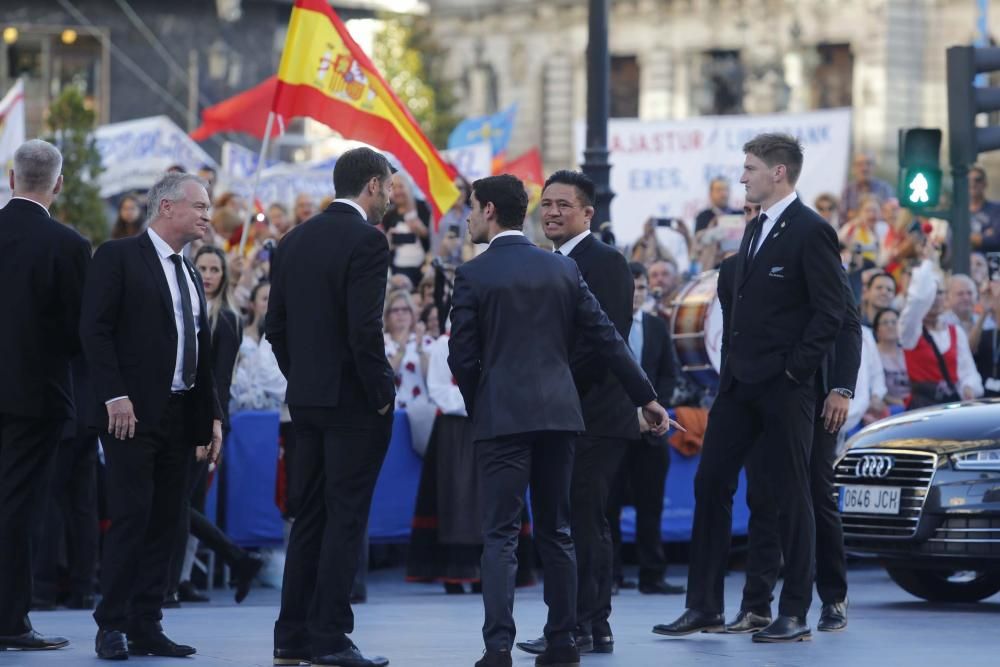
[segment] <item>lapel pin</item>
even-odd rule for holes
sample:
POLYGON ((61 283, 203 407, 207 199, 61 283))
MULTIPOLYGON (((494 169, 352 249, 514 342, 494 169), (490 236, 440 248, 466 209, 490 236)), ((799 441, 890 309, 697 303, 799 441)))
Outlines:
POLYGON ((783 229, 786 225, 786 222, 783 221, 779 227, 783 229))

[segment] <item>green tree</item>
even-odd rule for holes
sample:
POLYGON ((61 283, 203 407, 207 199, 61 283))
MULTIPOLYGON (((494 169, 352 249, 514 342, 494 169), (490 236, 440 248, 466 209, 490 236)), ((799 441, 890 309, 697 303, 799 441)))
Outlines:
POLYGON ((83 95, 76 86, 67 86, 49 107, 48 125, 53 135, 49 140, 58 146, 63 156, 63 188, 53 204, 52 213, 55 218, 74 227, 96 245, 105 240, 109 233, 104 204, 100 196, 97 180, 103 169, 100 157, 93 134, 95 123, 95 114, 86 106, 83 95))
POLYGON ((439 147, 445 147, 448 136, 460 120, 454 111, 456 102, 451 83, 443 74, 446 52, 433 37, 427 17, 386 13, 379 16, 384 26, 375 37, 373 60, 390 86, 409 109, 433 144, 439 147))

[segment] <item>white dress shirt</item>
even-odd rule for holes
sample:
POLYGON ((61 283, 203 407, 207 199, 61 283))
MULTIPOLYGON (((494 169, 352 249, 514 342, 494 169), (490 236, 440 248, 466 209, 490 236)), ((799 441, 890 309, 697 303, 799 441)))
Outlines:
POLYGON ((592 233, 589 229, 570 239, 556 249, 561 254, 565 256, 569 256, 576 246, 592 233))
POLYGON ((766 215, 766 219, 758 236, 755 240, 756 248, 750 248, 750 256, 753 257, 760 249, 780 217, 791 203, 797 198, 797 194, 793 191, 792 193, 777 202, 766 210, 762 211, 762 214, 766 215))
POLYGON ((636 361, 641 364, 643 351, 644 341, 643 319, 644 315, 643 310, 634 311, 632 324, 628 339, 629 346, 636 361))
MULTIPOLYGON (((171 257, 175 252, 151 227, 148 232, 161 263, 166 278, 172 301, 175 324, 177 332, 177 340, 176 357, 173 378, 171 385, 171 391, 182 391, 186 389, 183 376, 184 327, 181 294, 179 290, 175 265, 171 257)), ((201 304, 198 290, 194 283, 189 266, 185 262, 182 266, 192 306, 196 338, 195 340, 196 364, 198 356, 198 344, 197 335, 200 330, 200 324, 201 304)))
POLYGON ((507 236, 524 236, 523 232, 519 230, 506 230, 499 233, 495 236, 489 242, 490 247, 494 241, 499 238, 507 236))
MULTIPOLYGON (((939 287, 934 263, 930 260, 924 260, 912 273, 905 304, 900 315, 898 324, 900 340, 900 344, 904 350, 912 350, 916 348, 922 336, 924 318, 934 303, 939 287)), ((957 350, 957 387, 960 392, 969 387, 974 397, 982 396, 984 391, 981 377, 976 368, 966 333, 961 326, 955 326, 957 350)), ((950 349, 951 343, 950 328, 943 317, 939 317, 935 328, 929 330, 930 335, 942 355, 950 349)))
POLYGON ((363 219, 367 222, 367 214, 361 206, 356 202, 352 200, 348 199, 343 199, 339 198, 334 200, 330 203, 343 203, 351 206, 359 212, 363 219))

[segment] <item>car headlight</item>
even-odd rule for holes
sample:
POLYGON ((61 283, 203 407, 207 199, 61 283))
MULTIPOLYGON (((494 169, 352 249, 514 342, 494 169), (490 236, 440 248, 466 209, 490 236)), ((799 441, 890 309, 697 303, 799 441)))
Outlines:
POLYGON ((1000 472, 1000 449, 988 449, 984 450, 979 450, 953 455, 952 460, 956 469, 960 470, 975 471, 995 471, 1000 472))

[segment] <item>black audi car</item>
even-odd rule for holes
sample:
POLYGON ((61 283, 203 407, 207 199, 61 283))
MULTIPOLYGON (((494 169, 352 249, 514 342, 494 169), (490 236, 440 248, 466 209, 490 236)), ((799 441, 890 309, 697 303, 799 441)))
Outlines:
POLYGON ((836 462, 836 493, 843 520, 845 542, 850 553, 878 557, 896 583, 911 594, 932 601, 968 602, 981 600, 1000 591, 1000 399, 949 404, 908 412, 874 423, 849 439, 847 452, 836 462))

